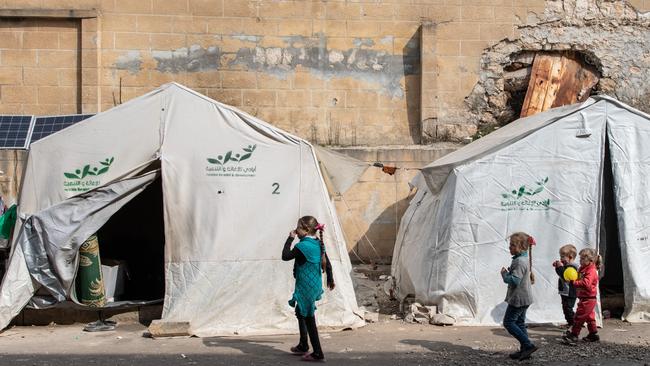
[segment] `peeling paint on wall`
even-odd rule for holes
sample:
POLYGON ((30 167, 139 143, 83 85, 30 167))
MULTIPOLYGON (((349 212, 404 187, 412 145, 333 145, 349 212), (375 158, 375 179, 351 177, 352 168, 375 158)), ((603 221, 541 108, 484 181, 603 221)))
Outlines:
POLYGON ((389 44, 393 43, 394 39, 394 37, 392 36, 387 36, 380 39, 380 41, 381 44, 389 44))
POLYGON ((232 35, 231 38, 240 40, 241 41, 251 42, 253 43, 257 43, 263 38, 260 36, 249 35, 241 34, 234 34, 236 35, 232 35))
POLYGON ((136 74, 140 71, 142 64, 142 59, 139 51, 128 51, 127 53, 119 57, 118 58, 115 64, 115 68, 122 70, 128 70, 131 74, 136 74))
POLYGON ((156 70, 163 72, 175 73, 184 72, 197 72, 201 71, 214 70, 218 68, 220 63, 221 54, 219 50, 216 46, 210 47, 206 49, 197 45, 193 45, 189 48, 183 48, 172 51, 153 51, 152 54, 157 63, 156 70))
POLYGON ((295 70, 298 66, 311 70, 313 74, 325 79, 329 79, 337 77, 349 77, 380 85, 383 93, 396 97, 404 98, 404 93, 400 81, 407 75, 419 74, 420 55, 418 42, 409 42, 403 55, 393 55, 386 52, 365 48, 373 46, 374 42, 368 39, 359 39, 355 42, 356 48, 345 50, 328 49, 325 43, 313 38, 292 37, 286 41, 290 46, 281 48, 277 47, 269 48, 260 47, 239 49, 234 60, 228 66, 239 65, 245 65, 248 69, 260 71, 279 76, 295 70), (295 46, 300 43, 300 47, 295 46))
POLYGON ((366 38, 356 38, 353 40, 353 44, 357 47, 361 47, 365 46, 367 47, 371 47, 375 45, 375 43, 372 39, 366 38))
MULTIPOLYGON (((398 98, 404 98, 404 92, 401 81, 405 76, 419 74, 420 58, 419 42, 415 38, 406 44, 403 54, 395 55, 382 50, 373 50, 374 40, 358 38, 354 40, 355 47, 347 50, 328 49, 327 38, 322 35, 315 37, 292 36, 283 38, 286 47, 266 47, 258 46, 264 37, 239 34, 230 37, 241 41, 255 43, 254 47, 243 47, 235 52, 223 52, 217 45, 206 48, 197 45, 170 51, 153 51, 152 56, 156 63, 156 69, 161 72, 172 73, 196 72, 232 68, 236 66, 244 66, 249 70, 260 71, 283 79, 298 67, 310 70, 316 76, 326 80, 333 78, 353 78, 378 85, 382 93, 398 98)), ((140 70, 142 63, 139 51, 130 51, 115 64, 115 68, 136 73, 140 70)))

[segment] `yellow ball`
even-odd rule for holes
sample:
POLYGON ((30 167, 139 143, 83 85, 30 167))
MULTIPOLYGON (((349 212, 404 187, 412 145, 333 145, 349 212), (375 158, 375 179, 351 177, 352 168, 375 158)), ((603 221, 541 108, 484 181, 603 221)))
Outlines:
POLYGON ((578 273, 575 268, 571 267, 567 267, 564 272, 563 275, 564 279, 567 281, 574 281, 578 279, 578 273))

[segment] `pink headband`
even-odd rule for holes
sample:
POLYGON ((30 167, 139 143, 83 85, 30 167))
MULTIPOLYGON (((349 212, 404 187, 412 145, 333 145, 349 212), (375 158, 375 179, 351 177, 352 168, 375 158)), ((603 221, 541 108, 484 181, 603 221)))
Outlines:
POLYGON ((320 224, 316 225, 316 230, 322 231, 323 229, 324 231, 325 225, 323 224, 320 224))

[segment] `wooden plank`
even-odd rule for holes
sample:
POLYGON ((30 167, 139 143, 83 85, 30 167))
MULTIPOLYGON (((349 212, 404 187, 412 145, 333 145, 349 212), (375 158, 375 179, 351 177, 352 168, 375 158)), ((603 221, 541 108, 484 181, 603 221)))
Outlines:
POLYGON ((525 97, 521 112, 521 117, 532 115, 541 111, 542 107, 551 77, 551 69, 553 65, 553 59, 550 55, 544 54, 537 54, 534 61, 526 97, 525 97))
POLYGON ((96 18, 99 12, 95 9, 0 9, 0 17, 11 18, 69 18, 77 19, 92 18, 96 18))
POLYGON ((540 53, 535 56, 528 88, 520 116, 526 117, 551 108, 583 101, 589 97, 591 89, 598 83, 597 71, 592 66, 586 65, 573 53, 567 52, 560 54, 548 54, 540 53))
POLYGON ((552 107, 558 107, 564 105, 572 104, 584 101, 589 97, 592 88, 598 83, 599 79, 596 69, 592 66, 583 64, 580 60, 570 57, 566 57, 566 65, 562 79, 562 85, 559 92, 556 97, 552 107))
POLYGON ((551 56, 552 64, 550 72, 550 78, 544 98, 540 111, 544 111, 550 109, 561 86, 563 71, 564 69, 565 57, 551 56))
POLYGON ((576 89, 575 85, 578 83, 577 78, 578 73, 582 66, 577 60, 568 57, 564 59, 565 69, 563 75, 563 87, 557 94, 554 102, 551 107, 555 107, 570 104, 576 103, 578 99, 575 90, 576 89))

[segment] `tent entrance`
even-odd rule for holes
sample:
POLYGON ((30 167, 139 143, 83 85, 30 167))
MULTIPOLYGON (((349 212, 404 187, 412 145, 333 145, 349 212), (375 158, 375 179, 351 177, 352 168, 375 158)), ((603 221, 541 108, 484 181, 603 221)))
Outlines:
POLYGON ((625 305, 624 301, 623 270, 621 256, 621 249, 619 239, 619 231, 615 205, 612 166, 609 145, 609 139, 607 138, 605 144, 605 153, 603 177, 601 229, 601 236, 599 248, 604 264, 601 270, 603 276, 600 280, 599 286, 602 310, 609 312, 611 317, 621 318, 625 305))
POLYGON ((164 228, 162 181, 159 176, 142 192, 126 204, 109 219, 97 233, 103 267, 105 287, 107 291, 107 296, 110 300, 110 290, 114 288, 114 301, 138 302, 143 301, 162 300, 164 296, 165 285, 164 278, 164 247, 165 241, 164 228))

